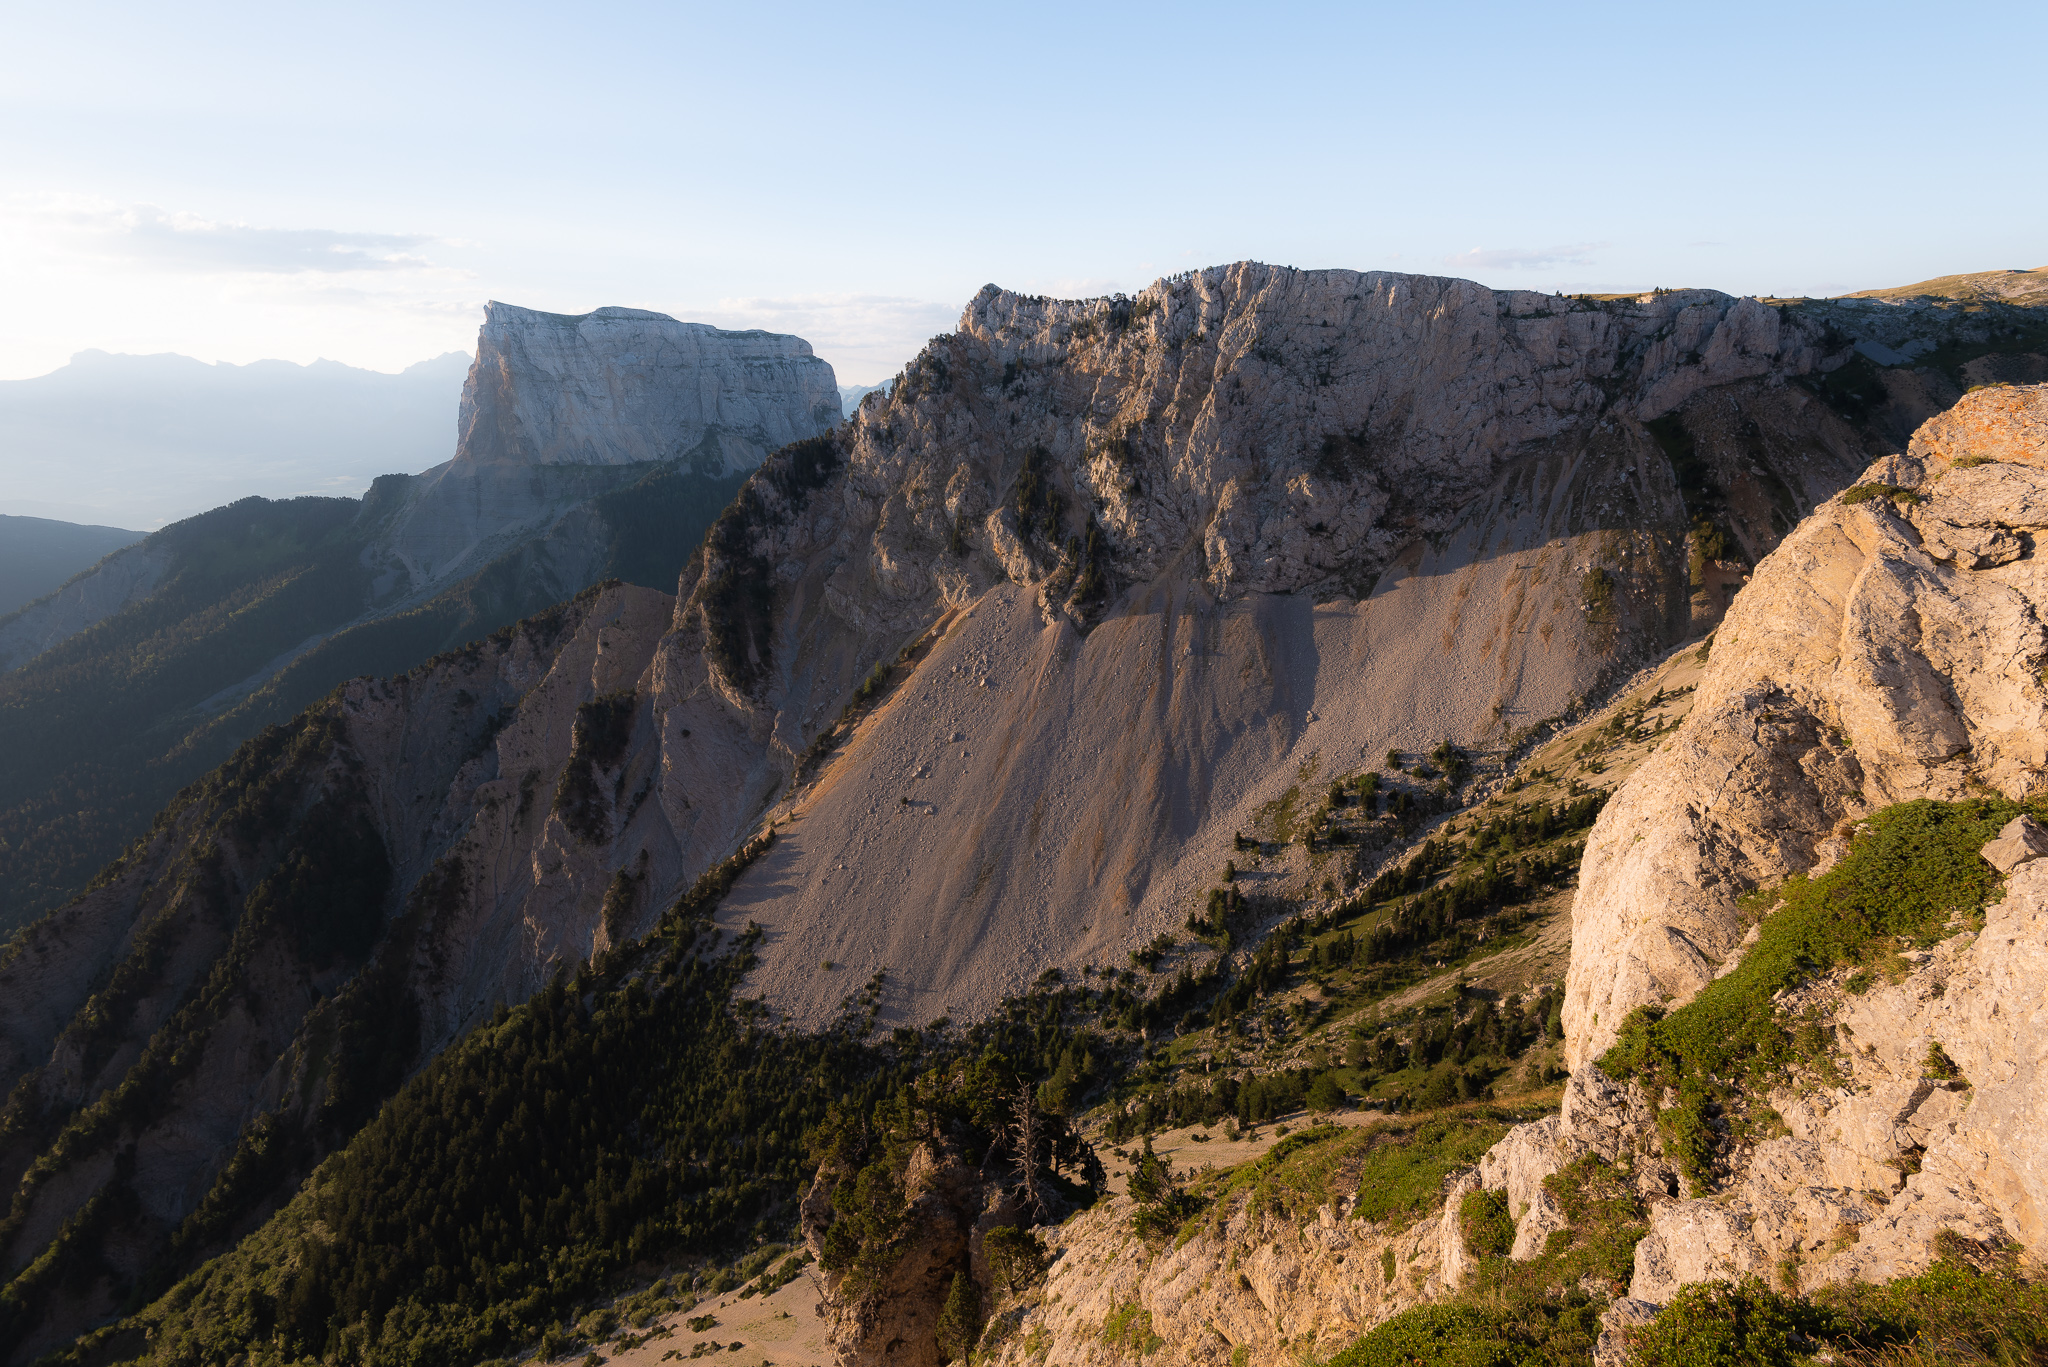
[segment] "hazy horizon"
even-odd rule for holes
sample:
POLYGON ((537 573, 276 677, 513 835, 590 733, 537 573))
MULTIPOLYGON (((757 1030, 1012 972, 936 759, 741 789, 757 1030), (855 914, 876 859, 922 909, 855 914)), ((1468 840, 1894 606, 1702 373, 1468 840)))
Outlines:
POLYGON ((0 456, 8 476, 0 491, 0 513, 148 531, 242 497, 357 496, 381 473, 419 473, 454 456, 460 391, 470 365, 470 353, 452 350, 389 374, 325 360, 305 364, 269 358, 244 364, 212 363, 173 353, 127 355, 90 348, 44 376, 0 382, 0 456))

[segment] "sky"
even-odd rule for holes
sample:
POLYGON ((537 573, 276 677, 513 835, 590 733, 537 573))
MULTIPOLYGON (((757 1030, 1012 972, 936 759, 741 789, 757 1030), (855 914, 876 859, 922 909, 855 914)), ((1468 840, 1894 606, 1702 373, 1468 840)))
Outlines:
POLYGON ((1600 291, 1707 285, 1739 293, 1832 294, 1963 271, 2048 265, 2048 180, 2027 162, 2048 107, 2048 85, 2022 75, 2048 35, 2043 4, 1271 4, 752 5, 634 4, 5 4, 0 61, 0 380, 44 374, 84 348, 232 361, 332 359, 385 371, 472 344, 486 299, 569 313, 614 304, 804 336, 848 384, 890 377, 987 282, 1057 296, 1134 292, 1162 274, 1237 260, 1458 275, 1498 287, 1600 291))

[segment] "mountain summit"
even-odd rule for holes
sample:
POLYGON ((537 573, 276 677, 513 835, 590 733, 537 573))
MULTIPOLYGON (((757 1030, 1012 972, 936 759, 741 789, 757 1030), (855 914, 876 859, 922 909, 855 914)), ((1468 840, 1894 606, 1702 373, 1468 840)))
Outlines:
POLYGON ((682 461, 701 474, 727 474, 756 467, 768 451, 837 425, 841 410, 833 372, 801 338, 755 330, 729 331, 644 310, 608 306, 580 316, 545 313, 493 301, 486 306, 477 355, 462 393, 457 461, 606 465, 682 461))

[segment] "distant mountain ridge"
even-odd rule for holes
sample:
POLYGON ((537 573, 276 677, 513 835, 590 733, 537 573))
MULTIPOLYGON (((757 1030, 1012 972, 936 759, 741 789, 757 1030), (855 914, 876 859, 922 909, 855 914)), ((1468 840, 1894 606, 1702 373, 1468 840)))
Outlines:
POLYGON ((467 353, 450 352, 389 375, 323 360, 305 366, 283 361, 210 364, 174 354, 136 356, 86 350, 50 375, 0 383, 0 459, 11 475, 0 495, 0 511, 151 528, 251 495, 275 498, 306 494, 357 496, 380 473, 419 470, 446 458, 453 437, 451 418, 470 362, 467 353))
POLYGON ((1898 303, 1920 300, 1950 300, 1968 302, 1985 302, 2032 307, 2048 305, 2048 267, 1966 273, 1940 277, 1903 286, 1859 291, 1841 297, 1852 299, 1874 299, 1898 303))
POLYGON ((875 385, 842 385, 838 387, 843 412, 846 417, 852 417, 867 394, 877 392, 886 394, 894 381, 886 381, 875 385))

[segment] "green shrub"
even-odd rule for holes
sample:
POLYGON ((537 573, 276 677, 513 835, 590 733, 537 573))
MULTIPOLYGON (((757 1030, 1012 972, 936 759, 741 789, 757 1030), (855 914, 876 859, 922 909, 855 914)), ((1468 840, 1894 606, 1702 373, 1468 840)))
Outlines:
POLYGON ((1945 1256, 1923 1274, 1882 1284, 1848 1284, 1825 1287, 1811 1298, 1847 1328, 1847 1341, 1871 1346, 1911 1339, 1917 1349, 1932 1350, 1944 1361, 2038 1364, 2048 1360, 2048 1283, 2021 1278, 2008 1270, 1984 1271, 1945 1256))
POLYGON ((1753 1279, 1738 1285, 1713 1281, 1684 1288, 1651 1323, 1631 1333, 1631 1367, 1774 1367, 1810 1361, 1816 1349, 1831 1349, 1836 1360, 1948 1363, 2038 1363, 2048 1360, 2048 1284, 2026 1280, 2007 1270, 1985 1271, 1945 1258, 1921 1275, 1880 1284, 1849 1283, 1827 1286, 1806 1299, 1773 1292, 1753 1279))
POLYGON ((1164 1346, 1164 1340, 1154 1332, 1152 1314, 1135 1300, 1118 1304, 1106 1318, 1099 1336, 1103 1344, 1114 1349, 1122 1349, 1142 1358, 1164 1346))
POLYGON ((1922 800, 1878 811, 1861 825, 1846 859, 1816 880, 1797 874, 1781 888, 1781 906, 1764 919, 1758 939, 1733 971, 1707 985, 1690 1003, 1666 1016, 1649 1007, 1633 1011, 1599 1066, 1615 1078, 1637 1077, 1652 1085, 1680 1086, 1689 1081, 1712 1094, 1720 1081, 1768 1082, 1799 1061, 1793 1035, 1771 1003, 1774 995, 1846 962, 1886 957, 1895 937, 1929 945, 1949 931, 1952 921, 1975 917, 1999 883, 1998 875, 1979 855, 1984 844, 2021 809, 2004 799, 1944 803, 1922 800))
POLYGON ((1504 1257, 1512 1247, 1517 1229, 1504 1191, 1481 1189, 1466 1193, 1459 1207, 1460 1227, 1467 1249, 1479 1258, 1504 1257))
POLYGON ((1738 1286, 1721 1281, 1685 1286, 1651 1323, 1630 1333, 1631 1367, 1784 1367, 1807 1358, 1796 1346, 1802 1338, 1834 1338, 1844 1327, 1832 1314, 1796 1297, 1778 1294, 1752 1278, 1738 1286))
POLYGON ((1326 1367, 1521 1367, 1541 1360, 1518 1326, 1511 1310, 1469 1303, 1426 1305, 1398 1314, 1366 1334, 1329 1362, 1326 1367))
POLYGON ((1307 1090, 1305 1103, 1310 1112, 1327 1113, 1343 1107, 1348 1099, 1346 1092, 1333 1073, 1325 1072, 1317 1077, 1307 1090))
POLYGON ((1939 1041, 1930 1043, 1923 1064, 1925 1076, 1946 1081, 1961 1080, 1962 1074, 1959 1068, 1946 1053, 1939 1041))
POLYGON ((1841 495, 1844 505, 1856 505, 1878 498, 1887 498, 1901 506, 1917 504, 1922 501, 1919 495, 1910 488, 1882 483, 1864 483, 1852 487, 1841 495))
POLYGON ((1580 1286, 1588 1277, 1605 1282, 1611 1295, 1623 1294, 1632 1279, 1635 1247, 1648 1230, 1647 1210, 1629 1175, 1594 1155, 1586 1155, 1544 1180, 1544 1186, 1565 1216, 1566 1228, 1552 1233, 1540 1258, 1513 1269, 1526 1286, 1557 1284, 1580 1286))

